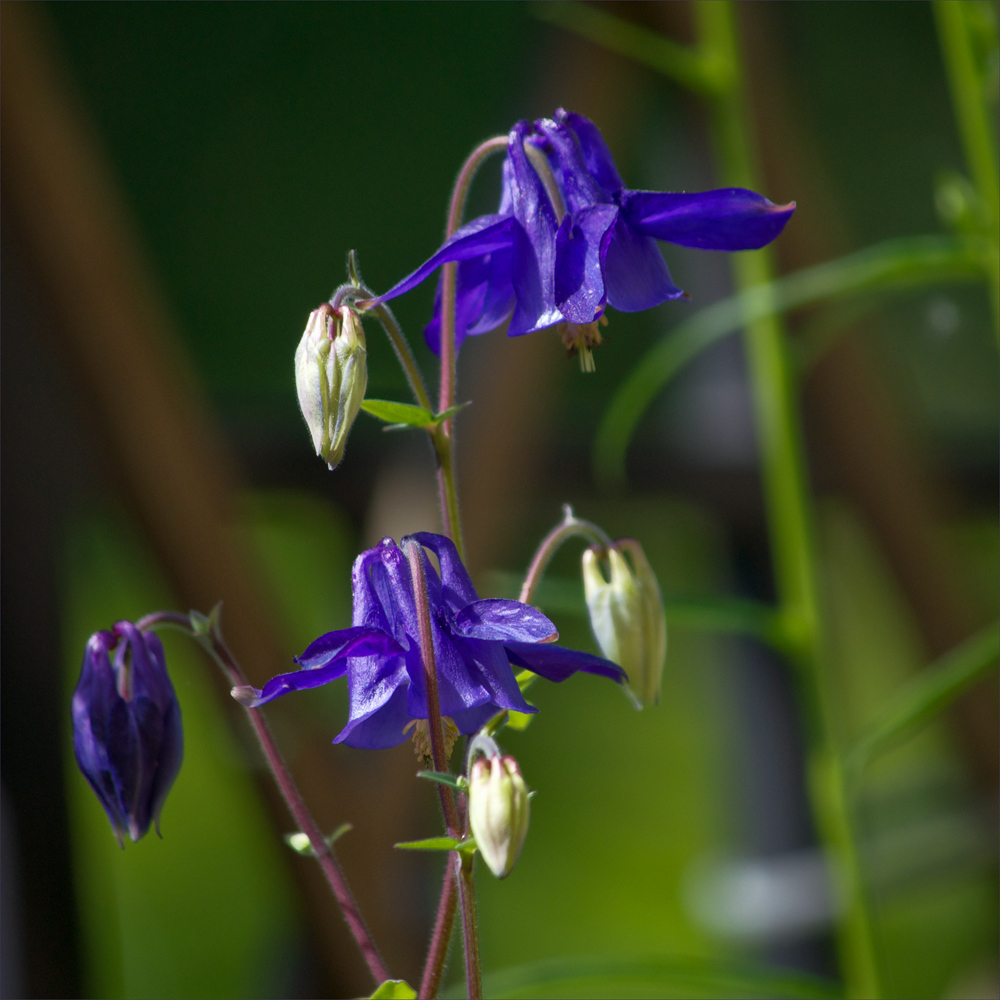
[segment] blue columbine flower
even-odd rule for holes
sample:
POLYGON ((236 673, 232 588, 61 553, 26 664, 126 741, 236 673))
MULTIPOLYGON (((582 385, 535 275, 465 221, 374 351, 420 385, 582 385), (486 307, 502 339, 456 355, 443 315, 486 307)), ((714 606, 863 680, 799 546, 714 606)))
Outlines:
MULTIPOLYGON (((349 722, 334 741, 365 748, 388 748, 404 742, 414 721, 428 717, 412 579, 407 557, 390 537, 360 555, 353 566, 353 627, 324 634, 296 659, 302 669, 275 677, 261 689, 236 689, 233 694, 244 704, 254 708, 290 691, 311 688, 347 676, 350 702, 349 722)), ((511 664, 524 667, 548 679, 560 682, 579 670, 625 681, 621 667, 599 657, 550 644, 558 637, 552 622, 536 609, 516 601, 495 599, 480 600, 451 540, 441 535, 420 532, 410 537, 435 555, 440 566, 440 575, 423 550, 442 715, 451 719, 461 733, 472 734, 500 710, 534 713, 521 694, 511 664)))
POLYGON ((72 702, 75 755, 80 768, 104 806, 120 844, 126 834, 137 842, 147 831, 152 821, 159 831, 159 815, 168 792, 180 768, 184 751, 180 709, 167 671, 162 644, 154 633, 140 631, 134 624, 122 620, 110 631, 95 632, 87 643, 81 674, 72 702))
MULTIPOLYGON (((385 301, 412 289, 445 262, 458 261, 456 344, 467 335, 488 332, 510 316, 509 335, 516 336, 561 323, 567 345, 582 348, 601 341, 596 327, 608 305, 627 312, 643 310, 684 294, 673 283, 656 241, 660 240, 700 249, 734 251, 761 248, 779 235, 796 205, 777 206, 752 191, 734 188, 687 194, 630 190, 625 187, 598 128, 585 117, 559 109, 554 118, 519 123, 510 131, 499 212, 475 219, 456 232, 433 256, 379 299, 385 301), (547 190, 526 149, 543 154, 558 190, 547 190)), ((428 342, 436 351, 440 333, 440 287, 433 318, 426 331, 428 342)))

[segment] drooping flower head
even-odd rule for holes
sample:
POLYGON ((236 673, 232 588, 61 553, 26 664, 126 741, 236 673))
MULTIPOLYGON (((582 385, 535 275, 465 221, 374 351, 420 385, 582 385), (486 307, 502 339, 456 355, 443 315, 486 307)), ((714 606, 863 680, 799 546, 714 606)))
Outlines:
MULTIPOLYGON (((597 127, 585 117, 559 109, 554 118, 518 122, 509 133, 499 212, 473 220, 461 228, 428 260, 379 299, 385 301, 412 289, 447 261, 458 262, 456 346, 468 335, 488 332, 510 317, 509 336, 516 336, 559 324, 565 341, 585 358, 588 347, 600 342, 598 326, 608 305, 625 312, 644 310, 684 294, 674 284, 655 241, 660 240, 702 249, 732 251, 761 248, 779 235, 796 205, 777 206, 755 192, 734 188, 687 194, 630 190, 626 188, 597 127)), ((441 300, 439 287, 433 319, 425 331, 431 349, 439 349, 441 300)))
POLYGON ((140 631, 134 624, 122 620, 110 631, 96 632, 87 642, 81 674, 72 702, 75 755, 80 768, 105 808, 120 845, 125 835, 138 842, 153 822, 159 831, 159 814, 183 760, 183 740, 180 709, 167 671, 162 644, 154 633, 140 631))
MULTIPOLYGON (((406 741, 415 720, 427 719, 428 711, 412 578, 407 557, 392 539, 388 538, 358 556, 353 568, 353 627, 331 632, 314 641, 297 660, 302 669, 274 677, 262 690, 238 688, 232 693, 242 703, 254 708, 290 691, 316 687, 347 676, 350 708, 348 723, 335 740, 355 747, 388 748, 406 741)), ((526 713, 535 711, 522 697, 511 664, 530 670, 552 681, 562 681, 579 670, 625 682, 623 669, 598 657, 551 644, 558 637, 552 622, 536 609, 516 601, 479 598, 452 542, 446 537, 426 532, 408 536, 422 546, 442 716, 450 718, 461 733, 472 734, 494 715, 505 709, 526 713), (426 549, 436 557, 441 573, 430 562, 426 549)))

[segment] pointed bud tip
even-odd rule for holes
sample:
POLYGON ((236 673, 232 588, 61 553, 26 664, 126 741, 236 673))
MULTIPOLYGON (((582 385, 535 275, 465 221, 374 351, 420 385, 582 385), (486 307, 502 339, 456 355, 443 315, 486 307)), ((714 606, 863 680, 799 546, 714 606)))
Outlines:
POLYGON ((234 686, 231 690, 231 697, 242 705, 248 708, 254 707, 261 695, 260 691, 248 685, 246 686, 234 686))

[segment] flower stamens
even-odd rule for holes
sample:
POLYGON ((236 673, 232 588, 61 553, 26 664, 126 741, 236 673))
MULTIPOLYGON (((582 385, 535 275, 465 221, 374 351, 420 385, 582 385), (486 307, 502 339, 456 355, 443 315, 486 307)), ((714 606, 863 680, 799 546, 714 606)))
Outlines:
POLYGON ((608 326, 608 319, 604 314, 591 323, 579 324, 566 321, 557 325, 563 344, 567 350, 567 356, 571 357, 578 354, 580 359, 580 367, 583 372, 595 372, 595 365, 592 350, 602 343, 602 337, 598 326, 608 326))

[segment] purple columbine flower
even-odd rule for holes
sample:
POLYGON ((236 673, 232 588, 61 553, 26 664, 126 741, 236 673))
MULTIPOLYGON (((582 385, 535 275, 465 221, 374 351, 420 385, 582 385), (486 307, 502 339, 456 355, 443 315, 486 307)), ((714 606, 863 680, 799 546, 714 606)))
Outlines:
POLYGON ((126 834, 137 842, 154 822, 159 834, 159 817, 165 798, 180 768, 183 756, 183 739, 180 709, 167 671, 162 644, 154 633, 140 631, 134 624, 122 620, 110 631, 99 631, 88 639, 81 674, 72 702, 75 755, 80 768, 105 808, 120 845, 126 834))
MULTIPOLYGON (((499 212, 475 219, 456 232, 433 256, 379 299, 385 301, 411 290, 445 262, 458 261, 456 345, 467 335, 488 332, 510 317, 509 335, 516 336, 561 323, 567 345, 583 348, 600 341, 596 326, 608 305, 627 312, 644 310, 684 294, 673 283, 656 241, 660 240, 702 249, 731 251, 757 249, 772 241, 782 230, 796 205, 777 206, 750 190, 731 188, 688 194, 627 190, 597 127, 585 117, 559 109, 554 118, 520 122, 510 131, 499 212), (558 191, 548 190, 526 151, 526 145, 543 154, 558 191)), ((440 286, 433 318, 425 332, 431 348, 437 350, 440 333, 440 286)))
MULTIPOLYGON (((360 555, 353 566, 353 627, 331 632, 314 641, 297 660, 302 669, 274 677, 262 690, 235 688, 234 697, 254 708, 290 691, 308 689, 348 676, 350 720, 334 741, 365 748, 388 748, 404 742, 414 721, 428 718, 412 578, 407 557, 390 537, 360 555)), ((434 553, 440 565, 440 575, 423 551, 442 716, 450 718, 461 733, 472 734, 504 708, 528 714, 537 711, 523 699, 511 665, 522 666, 552 681, 562 681, 579 670, 625 682, 622 668, 599 657, 550 644, 558 637, 552 622, 538 610, 516 601, 479 598, 451 540, 433 533, 418 533, 408 537, 434 553)))

